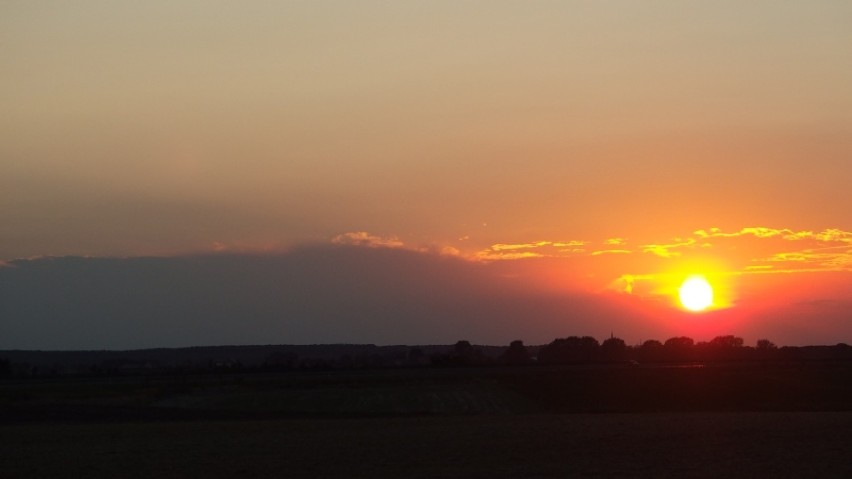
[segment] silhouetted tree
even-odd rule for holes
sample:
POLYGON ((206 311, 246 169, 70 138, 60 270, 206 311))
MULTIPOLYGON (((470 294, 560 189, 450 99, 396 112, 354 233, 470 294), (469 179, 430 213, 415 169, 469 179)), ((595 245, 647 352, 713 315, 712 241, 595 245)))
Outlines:
POLYGON ((767 339, 759 339, 756 344, 755 355, 758 359, 764 360, 777 358, 779 353, 778 347, 774 343, 767 339))
POLYGON ((557 338, 540 350, 538 356, 538 361, 541 363, 562 363, 570 361, 570 347, 568 344, 568 338, 557 338))
POLYGON ((521 365, 531 363, 531 358, 529 352, 521 340, 515 340, 510 343, 509 348, 505 351, 501 357, 501 362, 511 365, 521 365))
POLYGON ((596 339, 590 336, 584 336, 580 338, 579 344, 580 358, 582 361, 589 362, 595 360, 597 357, 600 345, 596 339))
POLYGON ((716 348, 738 348, 743 346, 744 342, 743 338, 738 337, 731 335, 726 335, 724 336, 718 336, 709 342, 709 346, 716 348))
POLYGON ((701 349, 701 357, 707 360, 741 360, 746 358, 750 349, 743 348, 744 342, 742 338, 731 335, 724 335, 715 337, 701 349))
POLYGON ((673 348, 686 349, 691 348, 694 344, 694 340, 691 338, 683 336, 678 337, 672 337, 665 341, 664 346, 667 348, 673 348))
POLYGON ((566 338, 560 338, 556 339, 541 349, 538 356, 540 362, 547 363, 591 362, 596 359, 598 351, 599 344, 595 338, 588 336, 580 337, 573 336, 566 338))
POLYGON ((472 356, 474 348, 469 341, 465 340, 460 340, 454 345, 453 352, 455 356, 463 357, 472 356))
POLYGON ((669 360, 683 361, 692 359, 692 350, 695 344, 693 339, 685 336, 678 337, 672 337, 665 341, 664 346, 666 359, 669 360))
POLYGON ((635 350, 640 361, 646 361, 653 362, 663 360, 664 350, 663 343, 657 340, 650 339, 645 341, 635 350))
POLYGON ((4 358, 0 358, 0 378, 11 376, 11 364, 10 360, 4 358))
POLYGON ((483 363, 485 359, 479 349, 473 347, 469 341, 463 340, 459 340, 453 347, 452 351, 447 355, 437 355, 432 358, 432 364, 440 366, 469 366, 483 363))
POLYGON ((609 361, 622 361, 626 359, 627 346, 622 339, 615 337, 610 337, 602 342, 600 346, 600 351, 602 359, 609 361))

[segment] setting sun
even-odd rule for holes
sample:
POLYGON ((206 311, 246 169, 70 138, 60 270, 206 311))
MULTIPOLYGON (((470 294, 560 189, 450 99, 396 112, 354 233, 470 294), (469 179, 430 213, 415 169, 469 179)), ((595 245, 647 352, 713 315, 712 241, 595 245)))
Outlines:
POLYGON ((713 290, 711 286, 705 278, 701 276, 691 276, 683 282, 678 291, 681 304, 688 310, 696 312, 702 311, 712 305, 713 301, 713 290))

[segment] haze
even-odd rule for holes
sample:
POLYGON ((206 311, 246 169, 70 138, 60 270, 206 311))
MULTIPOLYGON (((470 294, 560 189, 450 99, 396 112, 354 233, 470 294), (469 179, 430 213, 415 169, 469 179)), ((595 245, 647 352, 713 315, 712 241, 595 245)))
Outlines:
POLYGON ((672 334, 762 336, 783 343, 852 341, 852 4, 846 1, 6 2, 0 7, 0 347, 92 348, 251 342, 530 342, 583 333, 602 337, 615 328, 630 342, 672 334), (328 277, 313 274, 314 266, 291 262, 304 251, 335 251, 345 257, 376 253, 413 255, 420 266, 406 268, 380 254, 372 265, 399 280, 418 282, 416 295, 368 296, 318 311, 339 296, 358 298, 358 288, 341 284, 323 290, 317 277, 332 278, 327 258, 338 258, 342 277, 358 277, 364 266, 331 254, 317 256, 328 277), (730 301, 699 328, 674 309, 669 276, 700 265, 719 277, 730 301), (199 284, 198 297, 163 299, 171 268, 191 259, 247 261, 243 283, 231 276, 206 280, 229 285, 225 290, 204 286, 202 268, 186 274, 177 290, 199 284), (314 284, 297 308, 257 285, 270 276, 291 278, 291 286, 314 284), (104 261, 123 275, 120 292, 55 283, 57 277, 107 288, 86 262, 104 261), (146 260, 172 264, 156 271, 163 276, 132 283, 134 268, 146 260), (457 273, 427 263, 475 270, 476 284, 442 285, 457 273), (384 319, 361 329, 353 318, 404 316, 401 324, 384 319), (194 336, 190 325, 209 321, 219 333, 194 336), (498 278, 525 278, 522 285, 485 288, 498 278), (499 311, 499 299, 512 292, 511 314, 499 311), (199 306, 210 293, 228 306, 199 306), (299 323, 287 329, 277 319, 299 315, 299 323), (418 304, 446 304, 448 309, 418 309, 418 304), (130 306, 150 301, 161 306, 143 310, 130 306), (500 316, 493 330, 483 318, 500 316))

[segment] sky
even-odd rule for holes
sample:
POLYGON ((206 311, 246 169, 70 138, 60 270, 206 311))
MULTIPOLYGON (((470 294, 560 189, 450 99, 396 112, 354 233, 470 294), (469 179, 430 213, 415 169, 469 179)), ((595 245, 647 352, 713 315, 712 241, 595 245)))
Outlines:
POLYGON ((0 308, 0 348, 121 348, 218 344, 359 342, 424 344, 468 339, 475 343, 542 342, 573 334, 620 335, 630 344, 684 333, 702 341, 723 333, 787 344, 852 343, 852 26, 852 4, 845 1, 521 1, 347 2, 92 1, 82 2, 4 2, 0 9, 0 308), (677 300, 678 285, 689 275, 705 275, 714 290, 714 305, 701 313, 685 312, 677 300))

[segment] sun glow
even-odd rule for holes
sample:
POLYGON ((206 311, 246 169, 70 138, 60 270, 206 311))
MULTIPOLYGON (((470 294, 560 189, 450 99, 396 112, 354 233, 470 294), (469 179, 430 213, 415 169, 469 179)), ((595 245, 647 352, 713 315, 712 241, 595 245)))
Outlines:
POLYGON ((685 279, 678 290, 679 298, 682 306, 688 310, 695 312, 699 312, 704 310, 713 305, 713 289, 709 282, 702 276, 691 276, 685 279))

